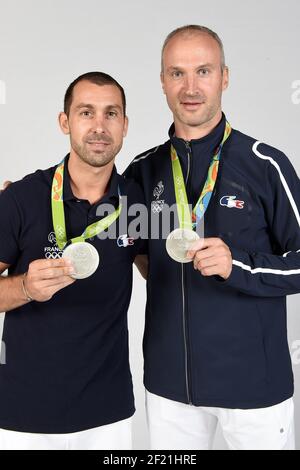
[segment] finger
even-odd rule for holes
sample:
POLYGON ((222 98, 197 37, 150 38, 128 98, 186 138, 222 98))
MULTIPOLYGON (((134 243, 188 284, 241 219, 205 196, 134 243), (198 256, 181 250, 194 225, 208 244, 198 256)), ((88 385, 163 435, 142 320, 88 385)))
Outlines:
POLYGON ((207 266, 214 266, 216 263, 216 261, 214 257, 212 255, 211 257, 204 260, 196 258, 195 257, 193 262, 194 266, 194 269, 201 271, 201 269, 206 267, 207 266))
POLYGON ((75 279, 69 276, 61 276, 60 278, 56 278, 48 280, 39 280, 34 282, 29 286, 27 286, 28 291, 33 293, 34 297, 37 294, 42 294, 48 291, 52 288, 55 287, 65 284, 67 282, 73 283, 74 280, 75 279))
POLYGON ((216 248, 214 247, 210 247, 212 248, 207 248, 196 252, 194 259, 199 262, 200 261, 208 258, 215 257, 217 254, 216 248))
POLYGON ((214 266, 205 268, 201 271, 202 276, 206 277, 216 275, 220 275, 220 267, 218 266, 214 266))
POLYGON ((73 283, 74 279, 69 275, 65 275, 55 278, 44 280, 41 285, 45 288, 62 285, 63 284, 66 282, 72 281, 73 283))
POLYGON ((198 260, 196 257, 194 260, 194 269, 199 270, 203 269, 207 267, 211 267, 219 264, 222 260, 222 258, 213 256, 208 258, 198 260))
POLYGON ((195 253, 194 260, 200 261, 208 258, 225 256, 227 254, 227 250, 225 246, 220 245, 220 246, 215 247, 215 246, 201 250, 195 253))
POLYGON ((192 259, 195 261, 199 261, 203 259, 209 258, 215 256, 222 253, 215 247, 210 247, 212 248, 206 248, 202 250, 199 250, 191 253, 193 253, 192 259))
POLYGON ((192 244, 190 248, 187 252, 186 255, 188 258, 192 258, 194 257, 196 252, 202 250, 204 245, 204 239, 199 239, 201 240, 198 240, 193 243, 192 244))
POLYGON ((216 263, 216 258, 213 256, 209 257, 211 258, 199 259, 198 256, 194 258, 194 268, 199 270, 199 271, 207 266, 214 266, 216 263))
POLYGON ((44 270, 63 267, 71 267, 72 263, 69 259, 65 258, 61 258, 57 259, 40 259, 36 260, 31 263, 31 266, 38 270, 44 270))
POLYGON ((75 273, 74 272, 74 268, 71 266, 67 266, 69 267, 58 267, 54 268, 46 269, 39 271, 39 275, 40 275, 42 280, 58 279, 59 278, 63 276, 70 276, 75 273))
POLYGON ((190 249, 188 250, 187 255, 188 257, 193 258, 195 254, 195 252, 201 250, 199 251, 212 247, 220 246, 223 242, 221 239, 217 238, 204 238, 199 240, 198 240, 192 244, 190 249))
POLYGON ((75 281, 76 283, 76 279, 70 278, 68 278, 68 279, 62 282, 52 286, 50 289, 51 293, 52 291, 52 295, 53 295, 64 288, 70 286, 68 285, 72 285, 75 281))

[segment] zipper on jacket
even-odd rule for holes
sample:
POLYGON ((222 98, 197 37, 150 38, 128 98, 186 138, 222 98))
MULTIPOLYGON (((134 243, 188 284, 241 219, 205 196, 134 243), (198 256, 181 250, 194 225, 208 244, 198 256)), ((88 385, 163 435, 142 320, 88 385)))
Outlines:
POLYGON ((190 383, 188 370, 189 366, 188 361, 188 352, 187 331, 186 306, 185 291, 185 285, 184 266, 183 264, 181 265, 182 269, 182 292, 183 314, 183 332, 184 340, 185 362, 185 375, 186 387, 187 399, 189 404, 192 405, 191 395, 190 390, 190 383))
MULTIPOLYGON (((188 348, 187 327, 188 329, 187 320, 186 298, 185 267, 182 263, 182 292, 183 314, 183 331, 184 339, 185 361, 185 370, 186 390, 188 403, 192 406, 192 399, 190 387, 189 364, 189 352, 188 348)), ((188 184, 190 174, 191 164, 191 150, 190 143, 186 141, 185 143, 187 151, 188 163, 187 173, 185 181, 186 189, 188 184)))
POLYGON ((185 144, 187 151, 188 164, 187 173, 185 181, 186 187, 189 179, 191 164, 191 151, 190 142, 186 141, 185 140, 185 144))

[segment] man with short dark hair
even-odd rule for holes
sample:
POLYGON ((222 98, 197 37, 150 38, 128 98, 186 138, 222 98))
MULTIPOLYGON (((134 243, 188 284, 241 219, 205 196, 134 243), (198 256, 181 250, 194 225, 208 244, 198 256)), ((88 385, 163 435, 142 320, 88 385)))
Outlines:
POLYGON ((127 175, 134 177, 143 187, 152 222, 157 225, 168 215, 168 208, 177 203, 177 219, 166 236, 162 233, 159 239, 149 239, 149 254, 148 293, 144 342, 145 372, 144 378, 151 445, 153 449, 211 449, 218 421, 230 449, 247 450, 294 449, 293 377, 286 330, 286 295, 300 293, 300 189, 299 180, 290 162, 282 152, 232 129, 222 112, 221 97, 228 84, 228 69, 225 65, 223 45, 217 34, 204 26, 190 25, 172 31, 163 45, 161 78, 162 86, 174 118, 168 141, 138 156, 127 169, 127 175))
POLYGON ((66 94, 64 112, 59 115, 60 126, 65 135, 70 135, 71 147, 70 154, 58 165, 44 171, 40 170, 9 186, 0 196, 0 272, 8 271, 8 277, 0 276, 0 311, 6 311, 3 336, 6 352, 6 364, 0 365, 0 449, 131 449, 131 417, 134 412, 134 402, 128 356, 127 311, 131 295, 132 281, 132 264, 141 247, 142 242, 123 230, 125 214, 125 231, 132 218, 127 215, 125 207, 143 200, 141 191, 134 182, 127 181, 116 173, 114 159, 121 149, 128 125, 123 88, 111 77, 98 71, 80 76, 70 86, 66 94))

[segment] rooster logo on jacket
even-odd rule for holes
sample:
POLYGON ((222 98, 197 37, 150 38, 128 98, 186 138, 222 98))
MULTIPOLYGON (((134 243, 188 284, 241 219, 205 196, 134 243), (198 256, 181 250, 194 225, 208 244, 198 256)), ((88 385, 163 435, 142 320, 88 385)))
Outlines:
POLYGON ((153 213, 158 213, 162 211, 164 206, 165 200, 160 199, 160 196, 163 194, 164 190, 164 186, 162 181, 160 181, 154 189, 153 193, 153 197, 156 199, 151 202, 151 208, 153 213))

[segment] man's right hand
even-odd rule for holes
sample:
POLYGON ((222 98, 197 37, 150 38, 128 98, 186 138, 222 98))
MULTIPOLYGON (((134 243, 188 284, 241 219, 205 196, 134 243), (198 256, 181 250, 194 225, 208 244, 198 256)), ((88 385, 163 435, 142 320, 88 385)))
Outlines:
POLYGON ((4 188, 0 189, 0 193, 4 191, 6 188, 7 190, 7 187, 11 184, 13 183, 10 181, 5 181, 3 185, 3 187, 4 188))
POLYGON ((72 264, 69 260, 63 258, 55 260, 47 260, 41 259, 33 261, 29 266, 28 271, 24 280, 24 284, 28 295, 34 300, 40 302, 44 302, 50 300, 56 292, 74 283, 76 281, 70 275, 75 272, 72 264))
MULTIPOLYGON (((31 262, 24 281, 25 288, 28 294, 34 301, 43 302, 50 300, 56 292, 74 283, 76 281, 70 275, 75 271, 70 261, 66 259, 48 260, 41 259, 31 262)), ((4 191, 13 182, 9 181, 4 181, 3 188, 0 192, 4 191)))

